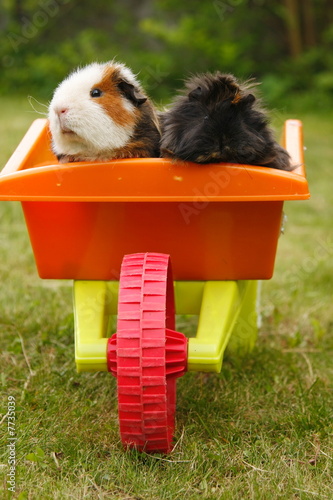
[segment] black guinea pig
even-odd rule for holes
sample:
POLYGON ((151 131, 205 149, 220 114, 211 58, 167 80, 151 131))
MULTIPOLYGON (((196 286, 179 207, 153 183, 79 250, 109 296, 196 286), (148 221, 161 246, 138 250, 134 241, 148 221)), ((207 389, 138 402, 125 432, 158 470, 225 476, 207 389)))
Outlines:
POLYGON ((261 110, 255 97, 248 86, 239 84, 234 76, 218 72, 214 74, 208 73, 192 77, 186 83, 186 87, 182 94, 177 97, 169 109, 161 115, 162 130, 161 147, 161 155, 165 157, 198 163, 224 162, 262 166, 291 171, 290 158, 288 154, 274 139, 266 114, 261 110))

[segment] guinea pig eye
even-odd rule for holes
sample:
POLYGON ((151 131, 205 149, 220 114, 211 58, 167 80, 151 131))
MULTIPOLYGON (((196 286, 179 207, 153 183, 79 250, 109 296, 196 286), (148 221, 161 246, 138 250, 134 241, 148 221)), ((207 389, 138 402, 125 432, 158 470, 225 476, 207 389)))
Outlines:
POLYGON ((90 96, 93 98, 101 97, 103 93, 100 89, 96 88, 90 91, 90 96))

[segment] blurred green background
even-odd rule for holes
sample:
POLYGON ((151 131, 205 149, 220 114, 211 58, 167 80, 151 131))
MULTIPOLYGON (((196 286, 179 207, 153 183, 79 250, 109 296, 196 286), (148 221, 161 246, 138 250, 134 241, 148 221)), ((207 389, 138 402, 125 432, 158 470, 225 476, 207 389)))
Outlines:
POLYGON ((115 58, 131 67, 153 98, 159 103, 167 102, 181 85, 183 78, 193 72, 214 71, 231 72, 243 79, 254 77, 263 82, 261 89, 266 103, 272 106, 286 106, 298 104, 309 109, 327 108, 333 101, 333 2, 328 0, 192 0, 185 2, 177 0, 145 0, 141 1, 79 0, 2 0, 0 6, 0 96, 33 95, 36 99, 49 100, 56 85, 75 67, 94 61, 106 61, 115 58))

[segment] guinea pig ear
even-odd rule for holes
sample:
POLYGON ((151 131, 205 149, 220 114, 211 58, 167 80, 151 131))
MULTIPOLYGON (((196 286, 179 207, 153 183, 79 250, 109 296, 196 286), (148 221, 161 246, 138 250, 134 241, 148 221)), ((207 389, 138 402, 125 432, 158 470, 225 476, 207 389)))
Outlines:
POLYGON ((198 87, 189 93, 188 96, 190 100, 199 100, 202 95, 202 89, 199 85, 198 87))
POLYGON ((248 94, 243 100, 244 104, 251 105, 252 105, 255 100, 255 96, 252 94, 248 94))
POLYGON ((146 97, 131 84, 124 80, 122 80, 118 85, 118 87, 126 98, 133 102, 133 104, 137 107, 138 107, 147 101, 147 97, 146 97))

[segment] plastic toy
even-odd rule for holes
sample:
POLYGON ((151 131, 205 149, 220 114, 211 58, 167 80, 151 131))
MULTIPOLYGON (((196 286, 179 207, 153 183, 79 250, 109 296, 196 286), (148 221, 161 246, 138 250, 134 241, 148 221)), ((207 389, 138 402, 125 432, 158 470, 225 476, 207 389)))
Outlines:
POLYGON ((50 148, 47 120, 35 121, 0 175, 0 199, 21 201, 39 274, 43 278, 74 280, 75 354, 77 371, 109 371, 117 377, 118 409, 121 439, 124 445, 151 452, 171 452, 175 421, 176 379, 187 371, 220 372, 226 347, 237 356, 252 350, 257 334, 257 280, 271 278, 282 221, 284 200, 306 200, 309 196, 303 161, 302 124, 296 120, 288 120, 285 125, 284 144, 297 168, 291 172, 244 165, 219 164, 203 165, 177 163, 162 159, 141 159, 121 160, 104 163, 72 163, 59 165, 50 148), (175 330, 175 313, 199 315, 197 335, 189 339, 175 330), (109 332, 110 315, 117 315, 117 333, 109 332))

